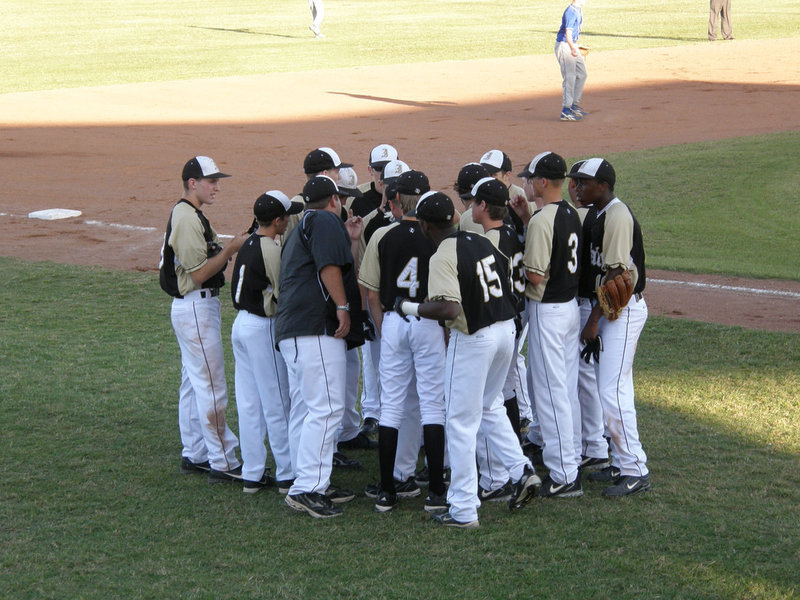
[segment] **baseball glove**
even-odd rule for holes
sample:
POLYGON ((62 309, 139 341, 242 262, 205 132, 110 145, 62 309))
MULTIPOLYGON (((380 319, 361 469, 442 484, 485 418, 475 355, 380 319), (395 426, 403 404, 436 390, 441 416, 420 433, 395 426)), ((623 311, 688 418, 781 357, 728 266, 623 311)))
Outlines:
POLYGON ((588 47, 580 45, 581 46, 578 46, 579 51, 582 56, 585 57, 589 54, 590 50, 588 47))
POLYGON ((604 315, 609 321, 613 321, 619 318, 623 308, 627 305, 633 293, 633 286, 629 271, 625 271, 612 279, 606 281, 597 287, 597 297, 604 315))

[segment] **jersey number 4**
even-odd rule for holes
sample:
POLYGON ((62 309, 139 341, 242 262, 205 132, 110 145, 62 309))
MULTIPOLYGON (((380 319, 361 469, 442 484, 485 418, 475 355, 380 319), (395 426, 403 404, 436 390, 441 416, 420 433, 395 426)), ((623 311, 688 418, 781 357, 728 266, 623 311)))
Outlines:
POLYGON ((401 289, 405 288, 408 289, 409 298, 416 298, 418 289, 420 284, 418 278, 418 257, 412 257, 405 266, 396 279, 396 286, 401 289))
POLYGON ((490 295, 496 298, 501 298, 503 295, 500 279, 495 269, 495 257, 491 255, 482 259, 477 263, 476 268, 477 275, 483 290, 484 298, 484 303, 490 302, 490 295))

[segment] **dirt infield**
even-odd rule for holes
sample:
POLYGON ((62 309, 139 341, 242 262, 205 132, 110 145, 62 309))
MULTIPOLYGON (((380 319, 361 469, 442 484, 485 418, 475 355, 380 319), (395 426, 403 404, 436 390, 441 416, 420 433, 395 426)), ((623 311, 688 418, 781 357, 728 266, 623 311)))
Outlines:
MULTIPOLYGON (((800 115, 785 108, 795 104, 800 93, 800 63, 773 61, 776 41, 738 41, 671 48, 593 53, 588 58, 589 77, 584 104, 592 115, 579 124, 559 122, 560 76, 553 56, 342 69, 297 73, 9 94, 0 96, 0 146, 5 188, 0 211, 0 255, 136 270, 155 270, 168 211, 180 194, 179 169, 192 154, 209 154, 234 178, 225 180, 216 205, 206 211, 221 234, 240 232, 249 222, 253 199, 267 188, 296 193, 304 181, 301 167, 304 154, 318 146, 333 146, 343 159, 354 163, 362 181, 367 177, 366 160, 370 147, 385 140, 397 145, 403 159, 428 173, 433 188, 449 189, 460 166, 491 148, 503 148, 518 167, 545 148, 567 155, 596 154, 799 129, 800 115), (27 219, 28 212, 49 208, 78 209, 83 216, 59 222, 27 219)), ((741 281, 727 287, 779 289, 782 295, 660 283, 656 280, 695 279, 684 275, 655 273, 647 295, 651 313, 800 333, 800 317, 796 308, 800 285, 793 282, 741 281)), ((780 40, 780 46, 792 56, 800 49, 800 39, 780 40)), ((717 278, 698 278, 713 284, 717 278)))

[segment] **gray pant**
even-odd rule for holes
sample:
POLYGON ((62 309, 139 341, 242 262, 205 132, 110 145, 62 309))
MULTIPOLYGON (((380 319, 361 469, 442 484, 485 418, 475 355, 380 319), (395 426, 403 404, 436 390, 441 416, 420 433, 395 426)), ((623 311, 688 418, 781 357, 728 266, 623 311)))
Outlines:
POLYGON ((578 56, 572 56, 569 44, 565 42, 556 42, 555 49, 555 53, 561 69, 563 84, 563 107, 570 107, 581 102, 584 85, 587 77, 586 67, 583 56, 579 53, 578 56))
POLYGON ((717 35, 717 18, 721 16, 721 32, 724 39, 732 39, 731 8, 731 0, 710 0, 710 10, 708 28, 708 39, 715 42, 717 35))

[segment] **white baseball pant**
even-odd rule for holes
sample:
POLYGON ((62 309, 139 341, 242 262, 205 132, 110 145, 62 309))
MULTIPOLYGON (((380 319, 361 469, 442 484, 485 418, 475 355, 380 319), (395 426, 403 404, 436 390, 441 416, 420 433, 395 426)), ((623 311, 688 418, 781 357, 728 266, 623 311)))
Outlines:
POLYGON ((178 413, 179 426, 183 448, 182 455, 197 463, 208 460, 212 469, 226 471, 236 468, 241 464, 234 453, 239 441, 225 422, 225 413, 228 401, 221 333, 220 301, 218 297, 202 297, 198 289, 172 301, 171 320, 181 352, 182 369, 178 413))
POLYGON ((514 352, 514 322, 509 320, 490 325, 470 335, 452 329, 447 351, 445 381, 446 421, 446 436, 451 472, 451 483, 447 494, 451 514, 457 521, 473 521, 477 519, 480 502, 477 495, 478 480, 475 458, 478 432, 482 431, 490 441, 492 451, 500 456, 514 481, 518 481, 529 462, 523 455, 503 405, 502 389, 514 352))
POLYGON ((527 304, 529 319, 529 332, 528 353, 534 385, 534 400, 544 442, 542 458, 552 480, 559 484, 571 483, 577 477, 580 460, 581 427, 580 410, 577 394, 579 349, 578 342, 580 317, 577 302, 573 300, 562 303, 543 303, 528 299, 527 304))
POLYGON ((329 488, 335 438, 344 410, 346 387, 346 346, 344 340, 325 335, 317 336, 304 336, 280 340, 279 347, 288 369, 291 402, 289 428, 290 452, 295 471, 295 482, 289 491, 291 495, 314 492, 323 493, 329 488))
POLYGON ((231 336, 235 365, 235 392, 239 424, 240 447, 243 465, 242 472, 244 480, 259 481, 265 471, 267 451, 264 441, 267 434, 276 467, 275 476, 278 481, 294 479, 294 474, 290 457, 288 427, 290 408, 290 398, 287 368, 280 353, 275 349, 274 320, 240 310, 233 324, 231 336))
MULTIPOLYGON (((578 367, 578 395, 581 417, 581 454, 588 457, 606 459, 608 455, 608 446, 604 436, 604 429, 603 413, 598 391, 594 360, 587 364, 584 360, 579 358, 578 367)), ((580 322, 578 337, 592 312, 592 305, 589 299, 579 298, 580 322)))
POLYGON ((599 393, 605 420, 612 446, 612 464, 620 469, 622 475, 644 476, 649 473, 646 463, 647 459, 639 438, 634 399, 633 373, 632 369, 638 340, 648 316, 648 309, 643 298, 634 295, 618 319, 611 321, 601 317, 598 334, 602 337, 603 347, 599 362, 595 366, 599 393))

